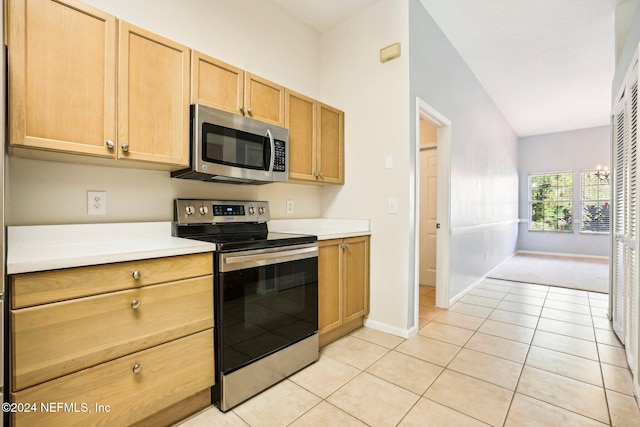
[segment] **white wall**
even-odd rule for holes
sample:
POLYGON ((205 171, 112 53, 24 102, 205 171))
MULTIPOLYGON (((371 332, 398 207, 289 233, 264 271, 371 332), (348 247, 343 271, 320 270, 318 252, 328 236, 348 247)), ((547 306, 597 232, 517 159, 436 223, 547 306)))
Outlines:
MULTIPOLYGON (((270 184, 258 187, 208 183, 171 179, 169 173, 110 167, 102 167, 21 159, 9 156, 7 168, 7 225, 18 225, 172 220, 172 200, 177 197, 198 197, 269 200, 274 218, 297 217, 318 217, 322 215, 319 187, 289 184, 270 184), (107 216, 86 215, 86 190, 107 190, 107 216), (286 215, 286 199, 294 199, 296 207, 294 215, 286 215)), ((174 40, 308 95, 324 101, 319 95, 320 79, 320 34, 273 3, 261 0, 135 0, 88 0, 85 2, 134 24, 174 40)))
POLYGON ((521 219, 527 219, 529 214, 528 176, 533 173, 560 172, 573 172, 573 207, 574 229, 572 233, 540 232, 528 231, 528 222, 520 222, 517 249, 521 250, 596 256, 610 256, 609 234, 592 234, 580 233, 580 171, 594 169, 598 165, 605 165, 611 168, 610 157, 610 126, 603 126, 594 128, 521 138, 519 142, 519 166, 520 180, 519 191, 520 195, 519 214, 521 219))
POLYGON ((326 216, 333 218, 368 218, 372 220, 371 257, 371 310, 367 321, 369 325, 402 335, 407 329, 407 298, 409 279, 409 184, 410 180, 409 107, 408 101, 409 83, 408 15, 407 0, 382 0, 363 12, 323 34, 321 45, 321 97, 345 110, 345 185, 341 188, 325 188, 322 192, 322 201, 326 216), (401 42, 402 57, 383 64, 379 60, 379 50, 396 42, 401 42), (387 214, 387 200, 392 197, 398 199, 399 212, 396 216, 387 214), (385 155, 393 156, 393 169, 384 169, 385 155))
POLYGON ((454 297, 467 289, 514 252, 517 235, 518 195, 517 138, 512 129, 466 64, 423 6, 418 0, 409 0, 411 72, 410 104, 412 109, 411 120, 411 150, 415 150, 415 98, 419 97, 451 122, 451 207, 450 230, 443 230, 451 234, 449 297, 454 297))
MULTIPOLYGON (((636 7, 631 23, 626 34, 626 40, 624 40, 623 47, 618 59, 612 85, 612 105, 615 104, 615 100, 622 85, 627 71, 630 67, 633 56, 638 48, 640 41, 640 7, 636 7)), ((630 6, 622 2, 616 10, 616 14, 621 13, 628 12, 630 6)))

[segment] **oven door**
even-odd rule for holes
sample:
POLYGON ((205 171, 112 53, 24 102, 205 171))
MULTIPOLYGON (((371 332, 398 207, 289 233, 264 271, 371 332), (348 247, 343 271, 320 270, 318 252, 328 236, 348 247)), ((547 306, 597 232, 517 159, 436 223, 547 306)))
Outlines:
POLYGON ((226 375, 264 357, 314 334, 318 328, 318 254, 317 243, 218 254, 217 265, 217 299, 216 303, 218 358, 216 362, 220 373, 226 375))

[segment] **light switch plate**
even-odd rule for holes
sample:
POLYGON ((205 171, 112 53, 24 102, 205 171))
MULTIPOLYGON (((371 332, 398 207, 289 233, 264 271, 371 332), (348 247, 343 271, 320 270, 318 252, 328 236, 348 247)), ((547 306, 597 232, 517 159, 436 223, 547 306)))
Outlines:
POLYGON ((385 169, 392 169, 393 167, 393 156, 391 155, 386 155, 385 158, 385 169))
POLYGON ((397 198, 388 198, 388 204, 387 213, 390 214, 398 214, 398 202, 397 198))

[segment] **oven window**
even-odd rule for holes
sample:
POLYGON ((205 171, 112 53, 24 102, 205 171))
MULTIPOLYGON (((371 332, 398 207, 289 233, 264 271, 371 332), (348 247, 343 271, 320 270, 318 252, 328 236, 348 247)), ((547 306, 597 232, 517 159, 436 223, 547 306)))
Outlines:
POLYGON ((253 169, 262 170, 267 170, 268 166, 265 161, 265 147, 270 147, 265 136, 257 135, 208 123, 203 123, 202 127, 203 143, 203 160, 208 162, 253 169))
POLYGON ((313 334, 318 329, 317 282, 317 258, 310 258, 273 265, 221 273, 218 280, 219 304, 217 308, 223 314, 216 326, 218 330, 218 345, 222 342, 222 353, 218 355, 221 371, 227 374, 247 364, 313 334))

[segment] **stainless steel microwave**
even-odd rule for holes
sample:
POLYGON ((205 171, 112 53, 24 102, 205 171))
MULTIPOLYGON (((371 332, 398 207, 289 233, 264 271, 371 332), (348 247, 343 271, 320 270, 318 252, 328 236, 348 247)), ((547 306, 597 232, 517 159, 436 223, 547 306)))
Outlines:
POLYGON ((273 182, 288 181, 288 129, 261 122, 254 119, 196 104, 191 106, 191 131, 190 168, 172 172, 171 176, 176 178, 193 179, 214 182, 249 184, 263 184, 273 182))

